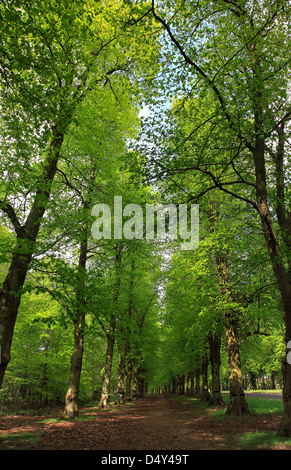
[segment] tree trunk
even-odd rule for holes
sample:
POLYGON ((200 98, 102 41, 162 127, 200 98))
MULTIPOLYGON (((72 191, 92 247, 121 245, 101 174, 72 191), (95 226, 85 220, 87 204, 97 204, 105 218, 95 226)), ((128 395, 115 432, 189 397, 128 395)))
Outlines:
POLYGON ((275 386, 276 389, 281 390, 282 388, 282 382, 279 376, 279 372, 275 372, 274 374, 275 386))
POLYGON ((187 372, 186 377, 185 382, 186 380, 185 387, 185 391, 186 395, 190 395, 190 374, 188 373, 187 372))
MULTIPOLYGON (((1 362, 0 360, 0 387, 1 387, 4 377, 6 369, 10 361, 10 353, 12 342, 14 329, 20 303, 21 297, 20 292, 23 286, 31 259, 31 254, 22 255, 15 253, 13 257, 9 270, 0 293, 0 305, 1 309, 0 328, 1 362)), ((21 250, 22 243, 18 240, 18 248, 21 250)))
POLYGON ((171 393, 174 394, 176 393, 176 378, 174 377, 171 382, 171 393))
POLYGON ((180 392, 180 376, 178 375, 176 375, 176 393, 179 394, 180 392))
POLYGON ((138 392, 137 397, 139 398, 143 398, 145 395, 145 381, 144 377, 142 377, 138 376, 138 392))
MULTIPOLYGON (((253 99, 255 139, 255 144, 252 150, 256 177, 256 195, 257 209, 260 216, 263 232, 273 270, 280 292, 284 311, 285 333, 285 345, 291 340, 291 212, 285 199, 284 160, 286 157, 284 150, 286 139, 284 128, 285 123, 278 124, 276 130, 278 137, 277 149, 272 154, 276 169, 275 173, 276 177, 276 212, 277 218, 280 228, 287 260, 287 264, 286 268, 281 254, 280 243, 274 229, 274 225, 268 205, 265 154, 264 121, 265 116, 262 97, 265 84, 262 79, 260 57, 256 50, 256 43, 254 42, 251 49, 253 54, 253 69, 254 83, 256 88, 253 99)), ((283 382, 283 399, 284 409, 282 421, 278 429, 278 435, 281 436, 291 437, 291 364, 287 360, 287 350, 282 364, 283 382)))
POLYGON ((215 335, 213 336, 209 336, 209 350, 211 367, 212 385, 212 390, 210 402, 211 405, 220 406, 224 406, 224 402, 222 398, 221 392, 220 373, 220 367, 221 363, 220 359, 221 337, 220 335, 215 335))
POLYGON ((196 369, 195 372, 195 383, 194 396, 195 398, 199 398, 201 394, 200 381, 200 369, 196 369))
MULTIPOLYGON (((283 400, 284 408, 283 417, 278 430, 277 434, 282 437, 291 437, 291 369, 291 364, 287 362, 286 358, 285 358, 282 365, 283 385, 283 400)), ((291 351, 288 349, 286 349, 286 357, 287 355, 287 351, 291 351)))
POLYGON ((252 390, 256 390, 257 386, 256 388, 256 381, 255 374, 253 372, 249 372, 248 377, 249 375, 249 379, 250 387, 252 390))
POLYGON ((118 371, 117 384, 117 388, 116 399, 117 403, 123 403, 125 394, 124 384, 125 374, 125 357, 123 352, 122 351, 119 353, 118 362, 118 371))
POLYGON ((208 403, 210 400, 210 395, 208 387, 208 366, 209 362, 207 357, 205 355, 202 360, 201 372, 202 378, 202 388, 200 396, 201 401, 204 402, 208 403))
POLYGON ((117 246, 116 250, 115 265, 116 277, 114 298, 113 299, 113 311, 111 314, 110 319, 109 330, 106 336, 107 338, 107 345, 105 361, 105 369, 103 379, 102 391, 100 400, 99 404, 99 408, 107 408, 109 403, 110 393, 110 384, 112 368, 114 348, 115 343, 116 327, 118 314, 117 309, 117 302, 120 294, 121 274, 121 246, 117 246))
POLYGON ((75 323, 74 334, 74 347, 71 359, 71 364, 68 388, 65 399, 65 404, 64 417, 67 417, 71 419, 78 415, 79 408, 78 407, 78 397, 79 389, 82 367, 83 353, 84 347, 84 335, 85 317, 84 304, 83 308, 77 307, 77 318, 74 323, 75 323))
POLYGON ((260 389, 262 390, 266 390, 267 388, 266 386, 264 374, 262 370, 260 368, 259 373, 260 374, 259 379, 260 389))
POLYGON ((50 148, 50 153, 44 166, 43 172, 38 183, 34 200, 29 214, 24 225, 21 226, 13 208, 9 205, 3 206, 4 213, 6 212, 14 227, 17 238, 16 245, 9 269, 0 291, 0 340, 1 350, 0 373, 0 388, 2 385, 6 369, 10 360, 10 354, 14 329, 21 298, 21 291, 23 287, 29 267, 37 238, 41 222, 49 200, 52 182, 56 172, 60 149, 63 141, 63 134, 54 129, 53 136, 50 148))
POLYGON ((78 265, 75 296, 76 296, 76 317, 74 323, 74 347, 71 359, 71 366, 68 389, 66 394, 64 416, 65 416, 71 419, 78 415, 78 398, 82 367, 84 344, 84 339, 86 300, 85 296, 86 282, 86 268, 88 249, 88 241, 89 229, 87 221, 88 211, 90 207, 93 192, 92 187, 92 183, 94 183, 96 169, 94 166, 90 173, 90 180, 86 198, 83 204, 83 213, 84 217, 82 229, 78 265))
MULTIPOLYGON (((131 391, 131 377, 132 371, 129 371, 129 375, 127 376, 126 372, 129 353, 130 351, 130 339, 129 328, 128 324, 125 328, 121 327, 119 333, 119 356, 118 375, 117 398, 117 402, 123 402, 127 394, 130 399, 131 391), (129 390, 126 390, 126 385, 124 386, 125 377, 127 385, 127 379, 129 382, 128 386, 129 390)), ((128 305, 126 313, 130 323, 133 314, 132 303, 132 296, 134 277, 134 270, 135 268, 134 261, 132 258, 131 263, 131 269, 130 273, 129 286, 128 305)), ((119 323, 122 319, 120 315, 119 323)))
POLYGON ((110 394, 110 384, 112 368, 113 357, 115 340, 115 326, 116 321, 115 318, 115 314, 111 318, 110 332, 107 336, 107 344, 105 362, 105 367, 103 379, 102 391, 100 400, 99 404, 99 408, 107 408, 109 404, 110 394))
POLYGON ((40 402, 47 406, 48 402, 48 376, 47 371, 48 361, 48 353, 50 345, 51 335, 51 331, 49 331, 49 337, 45 344, 45 349, 44 356, 45 358, 43 366, 43 370, 41 386, 40 402))
POLYGON ((226 414, 240 416, 249 414, 248 405, 246 401, 243 386, 243 380, 241 371, 240 352, 240 347, 236 332, 236 322, 234 319, 234 312, 230 312, 226 317, 226 323, 225 327, 226 331, 226 336, 228 359, 229 381, 230 400, 227 409, 226 414))
POLYGON ((192 372, 189 373, 190 381, 190 396, 194 396, 194 373, 192 372))
MULTIPOLYGON (((274 272, 281 295, 282 302, 284 310, 285 334, 285 344, 287 345, 291 340, 291 289, 290 276, 284 266, 282 260, 278 243, 274 233, 266 201, 262 201, 259 205, 262 224, 267 245, 274 272)), ((291 363, 287 363, 287 356, 288 350, 286 345, 286 353, 284 357, 282 365, 283 385, 283 402, 284 408, 282 420, 278 429, 278 435, 282 437, 291 437, 291 363)), ((290 251, 290 247, 288 247, 288 254, 291 259, 290 251)))
POLYGON ((70 371, 69 384, 65 399, 65 407, 63 416, 72 419, 78 416, 79 409, 78 406, 78 396, 79 388, 82 366, 83 350, 84 338, 84 317, 81 313, 78 320, 75 324, 74 337, 74 347, 71 359, 71 367, 70 371))
POLYGON ((87 234, 85 233, 85 238, 81 243, 77 279, 77 286, 76 299, 77 303, 76 312, 76 318, 74 322, 74 347, 71 359, 71 365, 68 389, 66 394, 64 416, 72 419, 76 416, 78 416, 78 397, 82 366, 84 343, 85 311, 85 277, 87 253, 87 234))
MULTIPOLYGON (((249 414, 248 406, 245 397, 243 386, 243 380, 241 371, 240 352, 240 346, 237 334, 237 332, 239 325, 239 315, 235 310, 228 306, 226 311, 224 311, 225 330, 227 347, 228 359, 229 383, 230 399, 226 413, 228 414, 240 416, 249 414)), ((231 304, 233 301, 228 280, 228 275, 227 258, 225 254, 220 253, 216 255, 216 262, 219 274, 219 287, 221 296, 225 298, 227 302, 231 304)))
POLYGON ((138 381, 139 367, 137 366, 136 365, 133 369, 133 375, 132 392, 132 397, 133 399, 137 398, 138 394, 138 381))
POLYGON ((132 398, 132 386, 131 388, 132 383, 132 379, 133 365, 131 359, 128 359, 127 361, 126 380, 126 398, 127 400, 131 400, 132 398))
MULTIPOLYGON (((282 260, 279 244, 275 235, 268 207, 263 183, 257 187, 257 198, 260 217, 265 238, 270 258, 281 296, 284 311, 285 333, 285 345, 291 340, 291 281, 290 269, 291 261, 291 236, 289 235, 286 240, 289 269, 286 269, 282 260)), ((287 347, 282 366, 283 382, 283 399, 284 409, 282 421, 278 429, 278 435, 284 437, 291 437, 291 364, 287 362, 287 347)), ((278 218, 282 231, 286 233, 286 224, 288 227, 288 231, 290 231, 291 220, 284 223, 278 218)), ((260 162, 264 157, 259 152, 255 156, 255 160, 258 167, 260 162)))
POLYGON ((145 387, 144 370, 140 365, 136 365, 134 368, 133 378, 132 395, 134 399, 137 398, 141 398, 144 396, 145 392, 145 387))
POLYGON ((185 375, 179 375, 178 377, 178 381, 179 385, 178 392, 180 394, 185 394, 185 375))

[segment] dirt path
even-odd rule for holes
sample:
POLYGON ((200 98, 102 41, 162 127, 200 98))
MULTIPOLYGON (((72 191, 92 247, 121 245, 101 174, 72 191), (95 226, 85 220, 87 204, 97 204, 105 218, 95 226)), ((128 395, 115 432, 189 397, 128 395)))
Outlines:
POLYGON ((237 449, 239 440, 242 433, 258 431, 259 432, 276 431, 281 418, 277 415, 269 416, 229 417, 225 420, 219 419, 211 415, 214 409, 201 409, 198 401, 185 401, 179 397, 165 396, 161 395, 148 397, 112 410, 98 411, 94 408, 83 408, 79 419, 72 422, 59 419, 60 413, 53 419, 49 417, 4 417, 0 419, 0 449, 10 449, 21 448, 39 450, 210 450, 237 449))

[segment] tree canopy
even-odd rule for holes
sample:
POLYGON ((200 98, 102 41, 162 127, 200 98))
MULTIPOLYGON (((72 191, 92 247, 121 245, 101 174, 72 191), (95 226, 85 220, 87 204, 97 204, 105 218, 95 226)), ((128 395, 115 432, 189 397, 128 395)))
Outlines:
POLYGON ((291 280, 290 141, 290 5, 288 0, 169 0, 49 1, 4 0, 0 6, 0 134, 1 138, 0 163, 0 382, 2 399, 47 403, 65 402, 64 415, 71 419, 77 416, 81 400, 97 400, 100 408, 143 396, 148 392, 187 393, 218 405, 224 405, 221 390, 229 390, 230 398, 226 413, 237 415, 250 414, 244 392, 247 388, 268 387, 283 389, 284 416, 277 433, 288 437, 291 432, 291 363, 287 360, 291 335, 291 280), (191 217, 193 206, 199 206, 199 243, 181 249, 184 233, 198 235, 198 224, 191 217), (184 208, 188 216, 186 228, 181 222, 184 208), (164 223, 163 237, 158 228, 164 223))

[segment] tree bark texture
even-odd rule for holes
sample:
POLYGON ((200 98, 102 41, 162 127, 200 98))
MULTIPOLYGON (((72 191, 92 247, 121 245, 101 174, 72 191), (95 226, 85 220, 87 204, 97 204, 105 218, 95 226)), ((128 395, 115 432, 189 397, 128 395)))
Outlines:
POLYGON ((240 350, 240 345, 237 337, 236 328, 236 322, 233 317, 235 313, 231 312, 230 316, 226 320, 226 324, 225 328, 228 358, 229 384, 230 400, 225 414, 240 416, 249 414, 248 405, 246 401, 243 385, 243 379, 241 371, 240 350))

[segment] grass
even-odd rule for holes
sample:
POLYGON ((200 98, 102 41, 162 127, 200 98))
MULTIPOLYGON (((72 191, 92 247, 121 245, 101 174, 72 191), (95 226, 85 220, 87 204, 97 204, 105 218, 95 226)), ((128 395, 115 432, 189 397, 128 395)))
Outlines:
MULTIPOLYGON (((258 390, 252 390, 251 393, 254 394, 262 394, 260 393, 269 394, 275 394, 279 395, 283 392, 282 391, 277 389, 261 390, 260 389, 258 390)), ((247 390, 245 393, 249 393, 247 390)))
MULTIPOLYGON (((246 400, 251 414, 254 415, 258 415, 272 413, 283 413, 283 404, 282 400, 278 399, 274 399, 257 397, 252 397, 246 396, 246 400)), ((223 399, 226 405, 229 403, 229 394, 223 395, 223 399)), ((221 412, 224 413, 224 410, 221 412)))
POLYGON ((1 437, 1 442, 5 447, 9 447, 12 446, 14 450, 15 449, 20 449, 26 446, 28 443, 33 444, 37 444, 39 441, 39 437, 38 437, 34 434, 30 432, 18 432, 20 433, 7 434, 3 434, 1 437))
MULTIPOLYGON (((271 414, 275 413, 279 414, 283 413, 283 404, 281 400, 275 399, 258 398, 252 397, 248 397, 246 398, 251 415, 258 415, 271 414)), ((207 405, 203 405, 210 414, 214 417, 221 419, 227 419, 231 417, 231 415, 226 415, 225 408, 221 407, 214 410, 211 408, 207 409, 208 407, 207 405)), ((224 396, 223 399, 227 407, 229 401, 229 397, 224 396)))
MULTIPOLYGON (((185 395, 177 395, 175 396, 170 396, 170 400, 185 400, 185 395)), ((191 398, 188 398, 186 397, 187 400, 191 400, 191 398)))
POLYGON ((40 420, 37 422, 40 424, 46 424, 55 423, 60 421, 60 418, 50 418, 46 419, 40 420))
POLYGON ((281 400, 275 399, 252 398, 247 398, 247 400, 251 414, 255 414, 257 415, 261 414, 276 413, 283 413, 283 403, 281 400))
MULTIPOLYGON (((283 413, 283 404, 282 400, 278 399, 264 398, 258 397, 247 397, 246 398, 249 408, 251 415, 259 415, 271 413, 283 413)), ((226 418, 230 415, 225 415, 225 407, 219 408, 214 411, 206 404, 200 401, 199 399, 191 397, 186 397, 182 395, 178 396, 170 397, 171 400, 180 400, 186 404, 191 403, 195 404, 195 408, 204 408, 210 412, 214 416, 220 417, 225 416, 226 418)), ((223 400, 226 406, 228 405, 229 401, 229 394, 223 394, 223 400)), ((273 393, 272 391, 269 393, 273 393)))
POLYGON ((262 432, 254 431, 256 432, 242 434, 239 443, 240 448, 242 449, 246 448, 249 449, 251 448, 255 450, 273 448, 283 449, 287 446, 291 446, 291 439, 278 437, 275 432, 262 432))
MULTIPOLYGON (((258 397, 252 397, 246 396, 246 398, 249 408, 251 415, 259 415, 271 413, 283 413, 283 404, 282 400, 278 399, 264 398, 258 397)), ((222 407, 215 410, 215 411, 206 404, 200 401, 199 399, 191 397, 185 397, 185 394, 180 396, 174 396, 169 398, 172 400, 180 400, 186 404, 191 403, 195 404, 195 408, 204 408, 210 412, 211 412, 212 416, 223 417, 227 418, 230 416, 225 414, 225 408, 222 407)), ((223 400, 226 406, 228 405, 229 401, 229 394, 223 394, 223 400)), ((269 391, 269 393, 274 393, 274 391, 269 391)))
POLYGON ((12 401, 3 401, 0 405, 0 417, 3 416, 44 416, 51 413, 51 411, 55 409, 60 406, 60 403, 52 403, 48 405, 44 405, 40 403, 32 402, 27 402, 23 400, 19 400, 18 402, 12 401))

